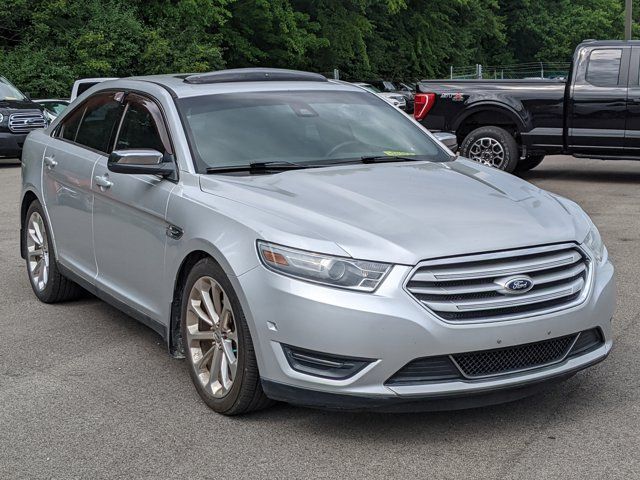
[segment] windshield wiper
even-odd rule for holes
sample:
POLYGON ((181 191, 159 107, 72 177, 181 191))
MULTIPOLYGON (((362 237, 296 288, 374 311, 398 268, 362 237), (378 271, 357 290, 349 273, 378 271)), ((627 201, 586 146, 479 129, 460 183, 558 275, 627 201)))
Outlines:
POLYGON ((365 156, 361 157, 362 163, 378 163, 393 162, 416 161, 420 161, 425 159, 420 157, 414 156, 400 156, 382 155, 377 156, 365 156))
POLYGON ((251 173, 262 173, 270 171, 281 171, 311 168, 317 165, 305 165, 297 163, 285 161, 270 161, 266 162, 253 162, 245 165, 231 166, 208 167, 205 172, 209 174, 214 173, 223 173, 242 172, 247 171, 251 173))

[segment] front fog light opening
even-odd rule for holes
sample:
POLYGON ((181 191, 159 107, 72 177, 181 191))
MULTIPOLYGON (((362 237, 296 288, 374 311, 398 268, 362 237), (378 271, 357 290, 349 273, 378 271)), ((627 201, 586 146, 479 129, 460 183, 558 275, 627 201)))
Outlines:
POLYGON ((351 377, 360 371, 367 365, 374 361, 373 359, 343 356, 334 355, 281 344, 284 353, 288 363, 292 369, 298 372, 318 377, 336 380, 343 380, 351 377))

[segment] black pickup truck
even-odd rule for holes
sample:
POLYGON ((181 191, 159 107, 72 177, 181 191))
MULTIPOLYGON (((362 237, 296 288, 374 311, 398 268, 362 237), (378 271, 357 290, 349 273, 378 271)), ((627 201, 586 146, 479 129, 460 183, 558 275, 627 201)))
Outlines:
POLYGON ((33 102, 5 78, 0 75, 0 158, 4 157, 17 158, 21 157, 22 147, 26 137, 29 132, 37 128, 42 128, 46 127, 47 123, 42 111, 41 107, 33 102))
POLYGON ((640 41, 585 41, 576 48, 570 72, 566 80, 431 80, 419 82, 415 102, 414 117, 430 130, 454 132, 458 139, 461 155, 510 172, 530 170, 541 163, 545 155, 562 153, 585 158, 640 160, 640 41))

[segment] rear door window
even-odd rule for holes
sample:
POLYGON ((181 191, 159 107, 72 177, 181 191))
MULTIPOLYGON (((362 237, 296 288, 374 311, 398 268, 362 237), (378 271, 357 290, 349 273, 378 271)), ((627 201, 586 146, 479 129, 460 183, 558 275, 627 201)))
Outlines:
POLYGON ((85 107, 83 106, 78 108, 68 116, 64 118, 61 124, 58 135, 59 137, 72 142, 75 142, 78 127, 81 121, 85 111, 85 107))
MULTIPOLYGON (((75 136, 75 143, 85 146, 103 153, 109 153, 110 149, 110 142, 113 136, 115 128, 120 118, 122 112, 123 106, 121 101, 123 96, 122 92, 110 92, 106 93, 99 93, 89 98, 85 103, 82 118, 75 136)), ((63 123, 62 135, 65 139, 65 128, 63 123)), ((75 112, 70 119, 75 115, 75 112)))
POLYGON ((619 82, 622 57, 622 49, 596 49, 591 52, 587 69, 586 78, 587 82, 595 86, 608 87, 618 86, 619 82))

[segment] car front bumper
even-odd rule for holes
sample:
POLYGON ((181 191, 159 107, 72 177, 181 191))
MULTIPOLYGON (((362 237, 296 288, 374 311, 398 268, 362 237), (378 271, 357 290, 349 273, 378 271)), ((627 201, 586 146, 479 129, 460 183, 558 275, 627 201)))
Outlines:
POLYGON ((0 132, 0 157, 19 158, 21 154, 22 150, 27 134, 18 134, 7 132, 0 132))
POLYGON ((506 401, 528 395, 545 384, 563 379, 606 358, 612 347, 611 321, 615 304, 614 268, 610 261, 596 266, 590 293, 582 304, 558 312, 505 321, 473 324, 456 324, 443 321, 418 304, 401 286, 413 268, 405 266, 395 266, 378 290, 372 294, 347 291, 313 284, 278 275, 259 266, 236 278, 244 311, 250 326, 265 391, 273 398, 299 404, 333 408, 378 408, 393 409, 391 405, 439 404, 427 409, 458 408, 506 401), (530 343, 576 333, 598 327, 605 341, 598 348, 549 366, 524 372, 475 380, 456 380, 406 385, 385 385, 386 381, 409 362, 418 358, 494 349, 530 343), (370 363, 351 377, 344 379, 321 378, 294 370, 290 365, 282 348, 282 344, 334 355, 372 359, 370 363))

